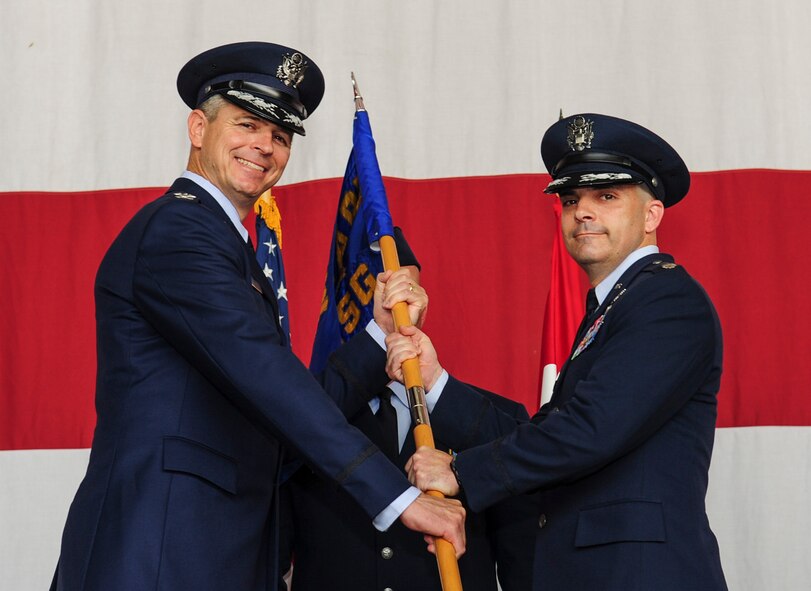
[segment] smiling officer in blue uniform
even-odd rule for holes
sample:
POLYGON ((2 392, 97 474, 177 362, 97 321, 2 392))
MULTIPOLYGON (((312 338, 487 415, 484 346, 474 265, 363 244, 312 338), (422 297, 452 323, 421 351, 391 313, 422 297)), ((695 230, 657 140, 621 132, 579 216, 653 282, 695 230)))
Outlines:
MULTIPOLYGON (((666 209, 684 198, 691 182, 688 170, 676 151, 656 134, 632 122, 597 114, 580 114, 553 124, 542 139, 541 154, 552 180, 545 192, 558 194, 562 204, 562 232, 568 252, 587 274, 591 284, 588 310, 550 399, 528 423, 519 423, 494 409, 488 401, 450 378, 432 414, 432 424, 451 446, 468 439, 484 442, 511 424, 513 432, 493 442, 460 452, 455 459, 434 450, 419 449, 408 465, 410 478, 424 489, 437 489, 448 495, 464 494, 471 509, 477 512, 509 496, 533 490, 542 491, 534 563, 534 589, 549 591, 717 591, 726 589, 717 543, 704 510, 722 365, 722 333, 716 312, 704 289, 669 255, 658 252, 656 232, 666 209)), ((392 368, 416 351, 415 345, 401 334, 388 337, 392 368)), ((422 350, 422 362, 429 365, 426 376, 438 371, 435 352, 421 331, 407 330, 422 350)))
MULTIPOLYGON (((268 43, 239 43, 211 49, 188 62, 178 75, 178 91, 189 108, 188 130, 191 146, 188 168, 164 195, 138 212, 115 239, 100 265, 95 284, 98 361, 96 400, 97 421, 87 473, 70 508, 53 588, 64 591, 223 590, 258 591, 276 587, 277 486, 283 447, 288 446, 321 473, 339 483, 381 530, 399 518, 409 527, 448 537, 459 551, 464 550, 462 505, 421 495, 375 445, 349 424, 319 383, 295 357, 280 326, 276 297, 259 268, 242 221, 260 195, 279 180, 287 164, 294 134, 304 135, 303 121, 315 110, 324 92, 323 76, 311 59, 295 49, 268 43)), ((322 377, 322 385, 335 399, 350 404, 368 388, 375 392, 389 381, 381 361, 374 365, 350 343, 338 350, 322 377)))

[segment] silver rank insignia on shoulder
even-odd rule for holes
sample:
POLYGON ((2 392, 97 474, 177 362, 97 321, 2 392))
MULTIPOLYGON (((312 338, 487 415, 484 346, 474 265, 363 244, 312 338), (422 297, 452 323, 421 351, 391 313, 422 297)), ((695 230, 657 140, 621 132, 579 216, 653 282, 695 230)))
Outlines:
POLYGON ((593 125, 593 121, 589 120, 582 116, 575 116, 567 127, 567 142, 571 150, 582 151, 586 148, 591 148, 591 143, 594 138, 593 125))
POLYGON ((176 192, 172 194, 176 197, 176 198, 188 200, 195 200, 198 198, 197 197, 191 194, 184 192, 176 192))
POLYGON ((276 77, 282 81, 287 86, 295 88, 301 83, 304 78, 304 73, 309 64, 304 58, 302 54, 296 52, 291 55, 287 53, 283 59, 283 63, 277 67, 276 77))
POLYGON ((660 266, 664 269, 673 269, 677 267, 678 265, 674 263, 665 263, 660 266))

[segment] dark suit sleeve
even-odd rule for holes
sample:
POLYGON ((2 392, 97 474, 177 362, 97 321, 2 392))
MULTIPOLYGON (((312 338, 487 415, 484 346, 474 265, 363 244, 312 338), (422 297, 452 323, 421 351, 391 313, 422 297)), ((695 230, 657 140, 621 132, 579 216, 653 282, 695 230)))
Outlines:
MULTIPOLYGON (((228 398, 253 422, 295 448, 307 461, 338 482, 361 504, 370 516, 375 516, 409 486, 406 479, 367 438, 348 423, 314 378, 286 346, 282 345, 271 310, 259 293, 252 289, 244 246, 222 220, 197 203, 178 200, 163 207, 151 220, 138 250, 133 287, 137 304, 142 314, 169 343, 228 398)), ((333 389, 346 390, 365 377, 351 374, 362 367, 348 365, 339 369, 331 368, 324 381, 333 389)))
POLYGON ((364 330, 342 345, 330 355, 326 370, 318 376, 327 392, 347 417, 352 418, 368 408, 368 402, 387 386, 390 380, 385 371, 386 351, 364 330))
POLYGON ((431 422, 435 430, 442 434, 442 440, 458 450, 465 450, 471 447, 490 442, 515 430, 516 426, 528 420, 526 411, 521 404, 522 412, 504 408, 504 404, 496 404, 495 396, 450 376, 446 385, 431 414, 431 422))
POLYGON ((519 427, 500 440, 459 453, 456 463, 468 502, 475 511, 513 494, 573 481, 594 472, 642 443, 678 412, 709 378, 718 339, 714 312, 705 294, 683 271, 677 269, 647 281, 644 289, 631 289, 611 312, 612 316, 603 327, 605 341, 596 360, 585 377, 577 383, 573 397, 554 412, 519 427))

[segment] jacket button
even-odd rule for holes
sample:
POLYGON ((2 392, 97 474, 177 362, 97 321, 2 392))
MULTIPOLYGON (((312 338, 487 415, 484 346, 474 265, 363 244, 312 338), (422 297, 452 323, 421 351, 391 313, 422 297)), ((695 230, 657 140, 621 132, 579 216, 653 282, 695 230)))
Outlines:
POLYGON ((385 587, 383 591, 392 591, 394 590, 390 587, 385 587))
POLYGON ((389 547, 385 547, 381 550, 381 554, 382 558, 388 560, 392 558, 394 554, 393 550, 389 547))
POLYGON ((539 517, 538 522, 539 528, 544 528, 547 523, 547 518, 545 514, 541 514, 539 517))

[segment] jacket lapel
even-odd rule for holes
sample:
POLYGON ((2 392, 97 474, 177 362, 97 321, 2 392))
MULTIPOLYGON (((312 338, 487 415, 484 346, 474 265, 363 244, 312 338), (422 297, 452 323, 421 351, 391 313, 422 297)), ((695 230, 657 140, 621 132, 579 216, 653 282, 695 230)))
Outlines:
POLYGON ((592 316, 584 320, 573 343, 566 361, 561 369, 559 376, 555 383, 553 394, 548 404, 551 409, 559 401, 559 393, 573 355, 591 322, 600 317, 617 294, 618 290, 629 288, 632 283, 642 270, 656 260, 672 262, 672 257, 666 254, 655 253, 646 256, 633 263, 622 275, 592 316))
MULTIPOLYGON (((256 259, 256 254, 251 244, 245 242, 244 245, 249 262, 249 266, 251 271, 252 283, 252 287, 259 290, 262 295, 270 304, 273 309, 276 322, 280 332, 283 333, 281 325, 279 321, 279 312, 278 303, 273 288, 260 268, 256 259)), ((286 341, 286 335, 284 337, 286 341)))
POLYGON ((271 305, 275 322, 283 341, 287 343, 287 338, 279 322, 279 310, 276 296, 272 287, 257 263, 255 252, 252 246, 244 241, 238 230, 234 226, 231 220, 216 200, 204 189, 189 179, 181 177, 177 179, 168 190, 166 194, 179 193, 191 194, 199 199, 201 204, 217 216, 230 230, 242 248, 251 277, 251 287, 261 293, 262 297, 271 305))

